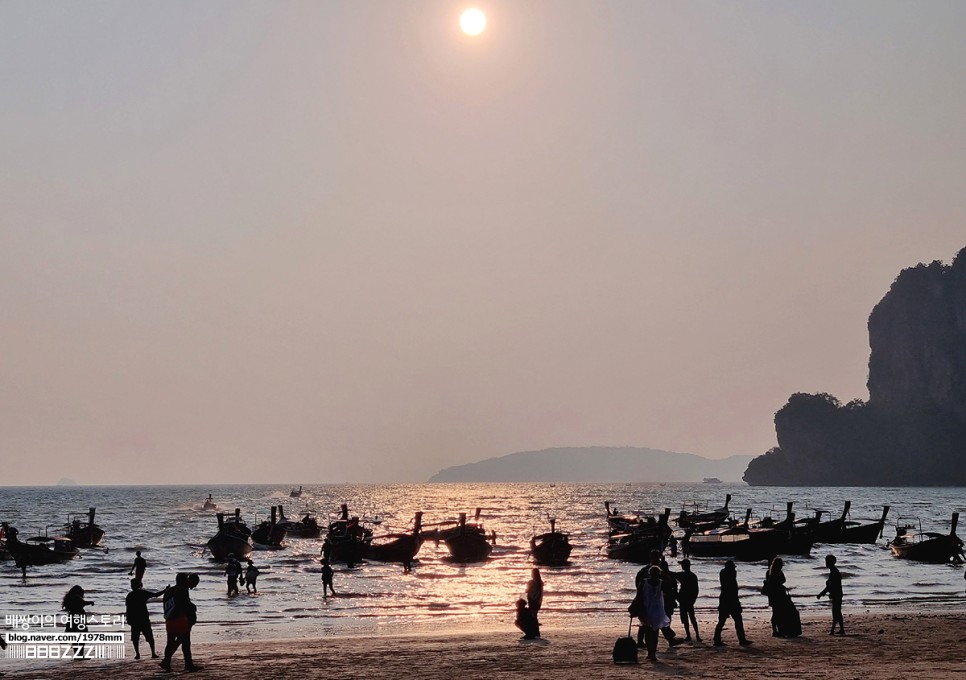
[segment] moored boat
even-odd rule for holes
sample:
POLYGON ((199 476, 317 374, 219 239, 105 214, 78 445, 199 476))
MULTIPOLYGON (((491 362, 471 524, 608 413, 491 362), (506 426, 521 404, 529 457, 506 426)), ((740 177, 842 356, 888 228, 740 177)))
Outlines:
POLYGON ((545 533, 531 537, 530 542, 531 553, 536 564, 546 566, 562 566, 567 564, 572 551, 572 547, 569 541, 569 536, 565 533, 556 531, 556 518, 549 517, 550 532, 545 533))
POLYGON ((959 516, 959 512, 954 512, 952 516, 951 527, 949 534, 944 534, 933 532, 923 532, 919 523, 918 530, 913 524, 897 522, 897 535, 890 544, 891 551, 895 557, 903 559, 941 564, 961 559, 963 555, 963 541, 957 536, 956 531, 959 516))
POLYGON ((649 562, 652 551, 656 550, 662 553, 671 535, 671 531, 668 525, 668 518, 670 514, 670 508, 665 508, 664 512, 656 520, 652 515, 639 525, 632 526, 630 531, 612 533, 608 540, 606 552, 608 558, 643 564, 649 562))
POLYGON ((351 568, 363 560, 368 551, 368 546, 372 539, 373 531, 362 525, 359 517, 354 516, 350 517, 347 504, 343 503, 340 508, 340 517, 330 524, 321 550, 322 556, 332 563, 342 562, 351 568))
POLYGON ((846 500, 842 515, 838 518, 824 522, 818 522, 815 528, 815 542, 819 543, 842 544, 848 543, 863 544, 874 544, 882 534, 887 516, 890 508, 886 505, 879 520, 875 522, 863 524, 858 522, 848 520, 848 516, 851 506, 851 502, 846 500))
POLYGON ((71 539, 65 536, 36 536, 20 541, 16 528, 3 523, 2 527, 5 538, 5 549, 13 559, 18 567, 29 566, 39 566, 69 561, 78 556, 80 552, 71 539))
POLYGON ((416 512, 414 520, 413 531, 406 533, 392 533, 373 538, 367 549, 366 557, 373 560, 385 562, 399 562, 405 564, 411 563, 422 546, 423 540, 421 533, 423 512, 416 512))
POLYGON ((712 530, 720 527, 729 521, 731 514, 729 507, 732 496, 728 492, 725 502, 723 506, 714 510, 701 512, 695 511, 690 511, 682 509, 674 521, 682 529, 691 529, 695 533, 699 533, 712 530))
POLYGON ((484 561, 492 551, 492 547, 481 527, 467 527, 466 513, 460 513, 457 525, 442 538, 450 552, 452 561, 463 564, 467 563, 484 561))
POLYGON ((286 536, 286 529, 278 523, 277 509, 276 506, 271 506, 270 519, 262 522, 252 531, 251 537, 254 549, 259 550, 279 550, 285 547, 284 540, 286 536))
POLYGON ((66 536, 72 540, 77 547, 84 548, 91 548, 99 546, 105 535, 105 531, 94 522, 96 508, 90 507, 87 516, 87 521, 83 522, 77 514, 69 514, 65 530, 66 536))
POLYGON ((299 520, 290 520, 285 516, 283 506, 278 504, 279 525, 286 530, 288 536, 292 538, 318 538, 321 534, 321 527, 318 523, 317 519, 308 512, 299 520))
POLYGON ((218 531, 207 543, 207 547, 216 561, 224 561, 231 555, 239 559, 243 559, 251 553, 253 549, 251 538, 251 529, 240 519, 240 509, 236 508, 233 516, 226 517, 223 513, 217 513, 218 531))

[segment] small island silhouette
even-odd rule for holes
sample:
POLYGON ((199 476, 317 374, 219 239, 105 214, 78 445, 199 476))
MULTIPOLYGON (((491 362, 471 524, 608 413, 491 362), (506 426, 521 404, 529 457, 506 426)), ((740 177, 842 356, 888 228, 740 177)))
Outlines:
POLYGON ((868 401, 856 400, 843 404, 831 394, 793 394, 774 417, 778 446, 751 461, 743 477, 750 485, 909 486, 966 486, 966 248, 962 249, 950 266, 938 261, 902 270, 885 296, 874 308, 868 320, 870 347, 868 401))

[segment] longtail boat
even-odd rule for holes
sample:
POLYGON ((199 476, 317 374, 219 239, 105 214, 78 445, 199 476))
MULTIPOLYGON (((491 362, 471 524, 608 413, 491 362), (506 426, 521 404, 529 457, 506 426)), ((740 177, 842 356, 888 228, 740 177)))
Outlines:
POLYGON ((68 514, 67 524, 65 526, 65 535, 72 540, 77 547, 84 548, 91 548, 99 546, 105 535, 105 531, 94 522, 96 508, 90 507, 87 516, 87 522, 83 522, 79 517, 84 515, 72 514, 68 514))
POLYGON ((913 525, 899 521, 897 525, 897 535, 890 543, 892 553, 897 558, 941 564, 962 558, 964 542, 956 535, 959 513, 955 511, 952 515, 951 528, 949 534, 942 534, 934 532, 923 532, 920 523, 917 531, 913 525))
POLYGON ((549 517, 550 531, 530 538, 530 548, 535 564, 549 566, 565 566, 573 549, 569 541, 569 536, 565 533, 556 531, 556 518, 549 517))
POLYGON ((412 562, 424 542, 421 533, 423 512, 416 512, 412 531, 407 533, 390 533, 378 537, 374 536, 372 541, 368 546, 366 557, 373 560, 385 562, 399 562, 405 564, 412 562))
POLYGON ((240 509, 236 508, 233 516, 226 517, 223 513, 217 513, 218 531, 207 543, 207 547, 216 561, 224 561, 231 555, 239 559, 247 557, 253 550, 250 528, 241 520, 240 509))

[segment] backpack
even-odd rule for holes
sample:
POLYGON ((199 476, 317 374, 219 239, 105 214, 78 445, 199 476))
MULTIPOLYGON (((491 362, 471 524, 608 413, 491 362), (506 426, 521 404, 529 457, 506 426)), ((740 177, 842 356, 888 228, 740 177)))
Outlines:
POLYGON ((176 601, 173 592, 169 590, 165 594, 163 600, 163 618, 166 620, 170 620, 176 618, 176 601))
POLYGON ((638 649, 634 638, 630 636, 631 624, 629 624, 628 635, 617 639, 614 646, 613 653, 613 659, 615 664, 638 664, 638 649))

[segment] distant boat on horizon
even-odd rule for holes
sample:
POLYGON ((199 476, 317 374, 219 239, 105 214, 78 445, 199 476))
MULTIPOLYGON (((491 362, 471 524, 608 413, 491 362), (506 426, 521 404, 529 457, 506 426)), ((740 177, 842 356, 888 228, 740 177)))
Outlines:
POLYGON ((723 483, 722 480, 716 477, 704 477, 703 480, 703 484, 719 484, 723 483))

